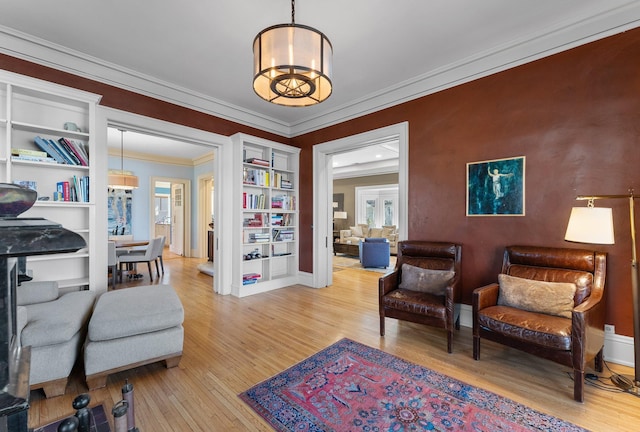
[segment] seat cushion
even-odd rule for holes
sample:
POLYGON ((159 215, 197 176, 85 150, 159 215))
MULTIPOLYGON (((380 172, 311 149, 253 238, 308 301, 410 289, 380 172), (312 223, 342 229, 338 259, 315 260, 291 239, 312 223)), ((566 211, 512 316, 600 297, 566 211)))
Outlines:
POLYGON ((27 310, 27 323, 21 334, 21 345, 37 347, 64 343, 72 339, 82 328, 89 319, 96 294, 91 291, 78 291, 67 293, 54 301, 29 305, 25 306, 27 310))
POLYGON ((23 282, 16 290, 16 295, 17 299, 16 302, 18 306, 39 303, 50 302, 56 300, 58 297, 59 292, 58 283, 55 281, 32 281, 28 282, 23 282))
POLYGON ((412 313, 435 317, 445 320, 446 316, 445 296, 438 296, 428 293, 408 290, 404 289, 396 289, 383 296, 382 300, 384 308, 394 309, 412 313))
POLYGON ((181 325, 184 319, 184 310, 179 298, 173 288, 169 285, 151 285, 123 289, 107 292, 101 295, 97 302, 89 324, 88 337, 89 341, 103 341, 162 330, 181 325))
POLYGON ((570 319, 517 309, 506 306, 492 306, 478 311, 478 324, 482 327, 524 342, 537 344, 543 347, 566 351, 571 350, 571 340, 572 324, 570 319))

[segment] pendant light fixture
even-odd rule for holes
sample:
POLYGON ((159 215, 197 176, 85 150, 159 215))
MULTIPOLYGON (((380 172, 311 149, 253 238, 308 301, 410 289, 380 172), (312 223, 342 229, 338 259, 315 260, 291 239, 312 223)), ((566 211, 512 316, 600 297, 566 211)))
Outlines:
POLYGON ((269 102, 281 105, 298 107, 314 105, 327 99, 332 94, 332 45, 323 33, 309 26, 295 24, 295 0, 291 0, 291 23, 272 26, 265 29, 256 36, 253 43, 254 63, 254 73, 253 88, 257 95, 269 102))
POLYGON ((121 150, 120 154, 121 158, 121 165, 120 170, 109 170, 108 179, 108 187, 112 189, 130 190, 138 188, 138 177, 129 172, 125 172, 123 168, 124 150, 124 130, 120 129, 121 135, 121 150))

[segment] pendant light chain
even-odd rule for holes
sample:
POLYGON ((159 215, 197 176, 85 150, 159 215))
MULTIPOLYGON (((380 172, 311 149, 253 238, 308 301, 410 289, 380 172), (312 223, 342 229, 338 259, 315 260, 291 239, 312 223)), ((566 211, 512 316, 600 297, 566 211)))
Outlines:
POLYGON ((123 129, 120 129, 121 135, 121 174, 124 174, 123 163, 124 153, 123 149, 124 131, 123 129))
POLYGON ((292 12, 291 14, 292 24, 295 24, 295 0, 291 0, 291 6, 292 12))

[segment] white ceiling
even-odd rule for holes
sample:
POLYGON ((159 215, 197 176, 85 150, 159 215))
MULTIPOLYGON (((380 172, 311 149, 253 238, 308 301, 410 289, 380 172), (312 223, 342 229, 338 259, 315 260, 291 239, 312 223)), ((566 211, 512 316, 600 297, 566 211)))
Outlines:
POLYGON ((267 103, 254 94, 252 87, 252 42, 258 32, 271 25, 291 22, 290 0, 115 0, 103 1, 69 0, 46 1, 0 0, 0 52, 18 57, 165 100, 285 136, 294 136, 446 88, 640 25, 640 0, 352 0, 296 1, 296 23, 312 26, 325 33, 332 42, 334 51, 333 94, 328 100, 316 106, 301 108, 283 107, 267 103))

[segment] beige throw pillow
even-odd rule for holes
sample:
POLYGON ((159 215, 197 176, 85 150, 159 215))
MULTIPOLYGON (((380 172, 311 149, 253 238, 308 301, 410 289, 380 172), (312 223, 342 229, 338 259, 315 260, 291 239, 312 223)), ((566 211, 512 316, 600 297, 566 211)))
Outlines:
POLYGON ((572 311, 574 306, 574 297, 576 290, 576 285, 572 283, 560 282, 547 282, 515 277, 500 273, 498 277, 499 287, 498 305, 508 306, 533 312, 537 312, 567 318, 571 318, 572 311))
POLYGON ((351 232, 351 236, 356 237, 363 237, 363 235, 362 228, 359 226, 351 226, 350 228, 351 232))
POLYGON ((415 291, 424 292, 436 295, 444 295, 446 287, 456 274, 452 271, 426 269, 414 266, 404 263, 401 269, 401 282, 398 288, 415 291))
POLYGON ((382 235, 383 229, 381 228, 370 228, 368 237, 373 238, 381 238, 384 236, 382 235))

